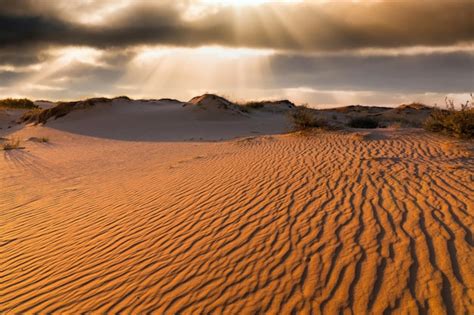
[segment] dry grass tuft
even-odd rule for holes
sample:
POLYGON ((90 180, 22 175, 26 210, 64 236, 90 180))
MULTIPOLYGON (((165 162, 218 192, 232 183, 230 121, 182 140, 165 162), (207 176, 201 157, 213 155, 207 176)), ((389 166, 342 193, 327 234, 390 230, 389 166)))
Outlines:
POLYGON ((30 100, 25 98, 21 99, 16 99, 8 98, 6 99, 1 99, 0 102, 0 107, 15 109, 34 109, 39 107, 30 100))
POLYGON ((24 114, 20 119, 20 123, 25 123, 44 124, 51 118, 57 119, 66 115, 74 110, 89 108, 93 106, 98 103, 102 103, 111 102, 111 100, 106 98, 92 98, 81 101, 67 102, 60 102, 55 106, 51 108, 42 110, 38 109, 35 109, 24 114))
POLYGON ((21 142, 20 139, 16 138, 7 139, 7 140, 1 144, 2 149, 5 151, 20 149, 24 149, 25 148, 21 146, 21 142))
POLYGON ((447 98, 445 99, 446 105, 446 109, 440 109, 436 108, 425 122, 424 124, 424 128, 429 131, 442 133, 460 138, 470 139, 474 138, 474 106, 473 102, 474 98, 472 94, 471 95, 472 100, 462 104, 460 109, 456 109, 455 106, 454 101, 447 98))
POLYGON ((290 112, 290 116, 292 120, 293 124, 295 130, 304 130, 314 128, 320 128, 324 129, 329 127, 327 121, 321 118, 316 116, 316 111, 305 106, 299 106, 290 112))

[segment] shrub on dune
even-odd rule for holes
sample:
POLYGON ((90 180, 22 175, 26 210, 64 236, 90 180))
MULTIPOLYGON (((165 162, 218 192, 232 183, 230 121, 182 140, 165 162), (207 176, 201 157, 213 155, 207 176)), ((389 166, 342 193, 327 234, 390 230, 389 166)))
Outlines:
POLYGON ((263 108, 266 102, 264 101, 250 101, 252 102, 248 102, 244 104, 242 105, 247 108, 256 109, 263 108))
POLYGON ((252 101, 243 103, 239 103, 237 104, 240 108, 241 110, 245 112, 249 112, 252 110, 268 109, 270 111, 278 111, 280 112, 293 109, 296 107, 291 101, 287 100, 262 100, 258 101, 252 101))
POLYGON ((356 118, 353 118, 349 121, 348 126, 352 128, 371 129, 377 128, 379 126, 379 122, 376 120, 372 118, 368 117, 360 117, 356 118))
POLYGON ((19 120, 20 122, 25 123, 45 124, 50 118, 56 119, 65 116, 74 110, 90 108, 99 103, 104 103, 112 101, 106 98, 92 98, 81 101, 65 102, 58 102, 56 106, 44 110, 38 109, 34 109, 24 114, 19 120))
POLYGON ((13 150, 18 149, 24 149, 24 147, 21 147, 20 142, 20 140, 16 138, 11 138, 13 139, 8 139, 3 143, 1 144, 1 148, 5 151, 13 150))
POLYGON ((474 137, 474 108, 472 102, 467 101, 465 104, 461 104, 460 109, 456 109, 453 101, 446 98, 446 109, 442 109, 436 108, 425 122, 424 124, 424 128, 429 131, 442 133, 460 138, 465 138, 470 139, 474 137))
POLYGON ((316 115, 315 110, 308 108, 305 106, 299 106, 291 111, 290 114, 295 130, 303 130, 313 128, 325 128, 329 126, 326 121, 316 115))
POLYGON ((7 98, 8 99, 4 99, 0 100, 0 107, 10 108, 15 109, 34 109, 39 107, 30 100, 25 98, 21 99, 17 99, 7 98))

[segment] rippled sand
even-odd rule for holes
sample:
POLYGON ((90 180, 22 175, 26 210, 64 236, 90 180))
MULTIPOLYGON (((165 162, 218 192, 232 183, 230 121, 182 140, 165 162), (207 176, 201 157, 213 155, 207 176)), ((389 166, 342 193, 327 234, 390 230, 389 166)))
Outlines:
POLYGON ((101 312, 208 313, 242 314, 251 313, 334 313, 351 311, 356 314, 373 313, 474 313, 473 189, 474 163, 472 156, 446 139, 415 131, 379 131, 365 137, 339 133, 322 133, 309 136, 285 135, 221 142, 142 142, 107 140, 51 131, 51 144, 30 143, 27 150, 2 152, 0 158, 1 257, 0 296, 0 313, 101 312))

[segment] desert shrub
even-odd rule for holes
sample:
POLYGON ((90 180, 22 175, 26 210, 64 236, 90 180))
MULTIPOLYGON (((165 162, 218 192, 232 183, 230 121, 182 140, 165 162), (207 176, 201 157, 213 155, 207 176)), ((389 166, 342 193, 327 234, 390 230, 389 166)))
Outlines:
MULTIPOLYGON (((470 139, 474 137, 474 109, 473 102, 468 101, 460 106, 460 109, 456 109, 455 106, 454 101, 447 98, 445 99, 446 105, 446 109, 435 108, 424 124, 424 128, 429 131, 442 133, 460 138, 465 138, 470 139)), ((473 98, 471 93, 471 98, 473 98)))
POLYGON ((238 108, 241 112, 246 113, 250 113, 250 109, 244 105, 238 105, 238 108))
POLYGON ((296 130, 302 130, 312 128, 326 128, 328 125, 326 121, 316 116, 314 110, 310 109, 305 106, 299 106, 291 111, 290 116, 292 120, 294 126, 296 130))
POLYGON ((423 121, 420 119, 421 120, 416 119, 412 119, 401 117, 396 117, 394 118, 389 120, 388 125, 393 127, 393 125, 396 126, 398 126, 398 128, 407 127, 413 127, 417 128, 422 127, 423 123, 422 125, 423 121))
POLYGON ((379 126, 379 122, 376 120, 372 118, 368 117, 359 117, 357 118, 353 118, 349 121, 348 126, 352 128, 356 128, 371 129, 376 128, 379 126))
POLYGON ((264 101, 254 101, 246 103, 243 105, 248 108, 255 109, 263 108, 266 102, 264 101))
POLYGON ((239 109, 241 111, 246 113, 250 113, 251 110, 263 108, 265 104, 265 102, 261 101, 250 101, 252 102, 240 103, 235 103, 235 104, 239 109))
POLYGON ((1 144, 2 149, 6 151, 18 149, 23 149, 20 144, 21 143, 19 139, 15 138, 11 138, 13 139, 9 139, 1 144))
POLYGON ((12 108, 19 109, 31 109, 38 108, 38 106, 34 104, 31 100, 25 98, 21 99, 17 99, 7 98, 8 99, 4 99, 0 100, 0 107, 12 108))
POLYGON ((59 103, 54 107, 47 109, 30 111, 24 114, 20 119, 21 122, 31 123, 40 124, 38 123, 45 124, 49 118, 53 117, 56 119, 62 117, 66 115, 73 110, 76 105, 75 102, 68 102, 66 103, 59 103))
POLYGON ((37 109, 33 109, 28 111, 21 116, 18 120, 18 122, 22 123, 25 122, 27 123, 32 122, 37 122, 39 115, 45 110, 38 108, 37 109))
POLYGON ((270 109, 273 105, 285 105, 289 109, 294 109, 296 106, 291 101, 287 100, 261 100, 259 101, 253 101, 242 103, 236 103, 236 105, 238 105, 242 111, 246 112, 250 112, 250 110, 256 110, 266 108, 264 107, 269 106, 270 109))

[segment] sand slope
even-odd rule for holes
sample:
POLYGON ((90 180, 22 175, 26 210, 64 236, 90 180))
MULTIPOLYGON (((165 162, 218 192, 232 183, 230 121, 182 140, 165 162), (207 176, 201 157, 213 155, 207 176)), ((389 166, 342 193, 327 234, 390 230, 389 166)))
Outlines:
POLYGON ((210 100, 205 97, 205 102, 199 106, 170 100, 142 101, 131 101, 120 99, 115 99, 108 102, 98 102, 91 107, 72 111, 65 116, 57 119, 52 118, 46 122, 47 127, 71 133, 103 138, 132 141, 172 141, 195 140, 218 140, 229 139, 241 136, 248 136, 262 134, 271 134, 287 132, 290 128, 288 116, 285 112, 277 113, 258 111, 247 113, 236 112, 233 108, 219 108, 210 100))
POLYGON ((474 313, 473 192, 474 161, 466 152, 451 144, 451 140, 429 135, 418 130, 378 131, 363 137, 339 133, 324 133, 309 137, 290 135, 257 137, 225 142, 146 142, 120 141, 79 135, 46 126, 28 128, 18 135, 45 134, 51 137, 51 144, 27 143, 27 150, 4 152, 0 158, 1 252, 0 313, 96 312, 215 313, 321 313, 330 314, 349 311, 356 313, 474 313))

